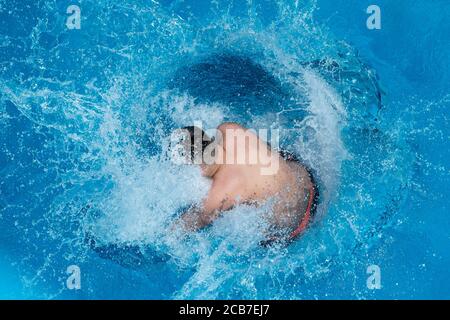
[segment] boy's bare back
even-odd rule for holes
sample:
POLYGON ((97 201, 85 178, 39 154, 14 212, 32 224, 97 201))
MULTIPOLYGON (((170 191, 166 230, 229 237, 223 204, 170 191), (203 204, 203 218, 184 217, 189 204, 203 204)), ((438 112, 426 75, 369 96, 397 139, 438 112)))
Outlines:
POLYGON ((203 174, 211 178, 213 182, 207 196, 201 205, 194 208, 183 216, 185 227, 192 230, 208 225, 222 213, 241 203, 260 205, 269 199, 273 199, 273 214, 270 221, 275 227, 294 230, 308 207, 309 191, 312 187, 312 182, 305 168, 297 162, 284 160, 276 151, 271 150, 267 143, 259 139, 257 135, 235 123, 225 123, 217 128, 223 138, 220 143, 223 148, 219 148, 219 152, 216 156, 222 160, 222 164, 216 167, 202 166, 203 174), (261 174, 267 166, 267 161, 248 161, 255 154, 262 155, 278 162, 277 169, 270 174, 261 174), (241 160, 244 153, 245 161, 241 160))

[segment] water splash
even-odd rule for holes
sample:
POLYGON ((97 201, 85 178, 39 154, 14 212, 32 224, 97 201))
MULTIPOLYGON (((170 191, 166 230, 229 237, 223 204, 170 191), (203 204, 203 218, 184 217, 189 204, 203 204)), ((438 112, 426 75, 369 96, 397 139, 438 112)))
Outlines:
MULTIPOLYGON (((124 265, 126 269, 137 270, 127 278, 147 282, 144 278, 167 269, 162 282, 174 279, 169 291, 153 293, 178 298, 303 298, 326 295, 326 289, 354 277, 370 240, 380 233, 378 220, 401 204, 411 161, 401 133, 386 128, 380 104, 381 95, 374 71, 363 64, 348 45, 337 40, 313 20, 315 1, 300 4, 276 1, 272 17, 262 15, 260 2, 249 2, 237 13, 238 2, 211 4, 211 15, 197 18, 173 4, 172 11, 157 3, 118 4, 114 1, 86 2, 82 6, 86 18, 80 33, 72 33, 50 21, 58 15, 59 3, 42 1, 35 4, 35 16, 42 22, 25 24, 21 33, 1 36, 9 51, 23 41, 23 50, 0 75, 1 92, 2 154, 2 224, 16 230, 5 241, 23 246, 17 254, 24 258, 22 268, 28 287, 38 290, 43 286, 45 297, 63 294, 64 265, 74 260, 87 264, 103 263, 107 266, 124 265), (202 120, 212 127, 223 121, 236 121, 253 128, 281 128, 283 147, 298 153, 318 174, 324 196, 316 224, 301 240, 286 248, 261 249, 258 245, 264 223, 262 211, 270 209, 241 206, 226 214, 210 228, 181 241, 169 228, 175 213, 204 197, 209 182, 200 177, 196 168, 175 166, 164 158, 164 144, 170 131, 194 120, 202 120), (225 55, 237 57, 242 66, 262 76, 262 83, 243 99, 228 95, 220 100, 198 99, 203 90, 191 91, 170 82, 180 73, 192 81, 192 67, 210 59, 216 64, 225 55), (46 279, 55 279, 49 286, 46 279)), ((85 282, 87 286, 114 281, 114 274, 105 280, 99 275, 85 282)), ((352 295, 364 295, 364 289, 349 288, 352 295)), ((97 296, 93 290, 87 296, 97 296)))

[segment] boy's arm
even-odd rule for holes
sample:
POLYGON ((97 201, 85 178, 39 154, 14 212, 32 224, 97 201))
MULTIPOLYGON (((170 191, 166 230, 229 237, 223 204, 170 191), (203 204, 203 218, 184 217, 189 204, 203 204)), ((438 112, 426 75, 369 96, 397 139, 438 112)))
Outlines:
POLYGON ((213 185, 206 198, 201 205, 195 205, 182 215, 177 224, 181 225, 185 230, 192 231, 196 231, 210 224, 219 217, 220 213, 230 209, 234 206, 235 202, 233 195, 224 191, 213 184, 213 185))

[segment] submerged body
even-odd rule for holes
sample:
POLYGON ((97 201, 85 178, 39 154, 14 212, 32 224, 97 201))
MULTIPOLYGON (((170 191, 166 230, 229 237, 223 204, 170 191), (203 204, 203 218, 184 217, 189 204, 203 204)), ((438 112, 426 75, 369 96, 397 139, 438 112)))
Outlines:
POLYGON ((291 233, 298 229, 301 222, 311 209, 312 200, 315 196, 313 179, 306 169, 300 162, 285 159, 277 152, 271 149, 267 143, 263 141, 254 133, 234 123, 225 123, 218 127, 218 132, 224 137, 216 149, 218 151, 214 158, 224 160, 208 165, 202 163, 201 167, 203 175, 212 179, 212 185, 206 197, 201 204, 196 205, 183 215, 181 219, 185 228, 189 230, 196 230, 210 224, 224 212, 240 204, 248 204, 259 206, 271 200, 272 214, 268 215, 269 224, 276 230, 285 230, 291 233), (269 159, 271 165, 277 163, 276 170, 272 170, 269 174, 264 171, 268 165, 267 159, 269 159), (255 157, 256 161, 251 162, 252 155, 264 155, 266 158, 255 157), (246 162, 238 161, 244 155, 246 162))

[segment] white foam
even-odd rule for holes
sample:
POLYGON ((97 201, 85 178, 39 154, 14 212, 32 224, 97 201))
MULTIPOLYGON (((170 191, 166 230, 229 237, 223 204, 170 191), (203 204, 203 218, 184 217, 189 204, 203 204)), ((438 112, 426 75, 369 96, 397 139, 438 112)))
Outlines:
POLYGON ((133 242, 143 244, 157 243, 166 233, 169 222, 178 209, 200 201, 206 194, 209 187, 210 181, 201 177, 199 168, 192 166, 179 166, 167 161, 161 161, 157 159, 150 159, 147 163, 129 164, 134 167, 131 174, 125 174, 115 177, 116 186, 111 195, 102 206, 104 215, 98 223, 99 228, 104 230, 96 230, 101 234, 105 236, 104 240, 115 242, 133 242))
POLYGON ((349 155, 342 140, 341 131, 347 122, 345 109, 340 97, 332 87, 322 78, 312 70, 305 69, 303 75, 304 80, 307 86, 307 94, 310 101, 307 108, 311 116, 306 117, 302 122, 302 126, 304 130, 308 130, 308 141, 300 140, 298 144, 303 159, 312 167, 316 170, 322 183, 323 191, 321 200, 327 203, 330 201, 338 186, 342 160, 349 159, 349 155))
POLYGON ((170 115, 175 124, 179 127, 183 127, 197 123, 202 123, 204 131, 205 130, 217 128, 223 121, 224 117, 224 110, 227 110, 224 106, 217 104, 196 104, 191 96, 185 95, 181 96, 174 96, 167 100, 166 104, 167 108, 166 110, 171 110, 170 115))

